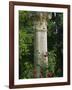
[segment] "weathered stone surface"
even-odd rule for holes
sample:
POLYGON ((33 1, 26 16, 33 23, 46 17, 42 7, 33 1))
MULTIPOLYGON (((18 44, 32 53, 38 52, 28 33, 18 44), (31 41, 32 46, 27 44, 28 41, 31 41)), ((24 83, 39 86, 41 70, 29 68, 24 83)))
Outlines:
POLYGON ((37 73, 35 74, 37 74, 36 77, 40 77, 41 73, 40 70, 41 72, 41 67, 42 69, 44 65, 48 66, 48 62, 47 49, 47 25, 46 14, 44 13, 39 13, 38 16, 39 14, 39 18, 37 21, 35 18, 34 25, 35 32, 35 36, 34 40, 35 38, 34 42, 35 40, 34 45, 34 62, 37 73))

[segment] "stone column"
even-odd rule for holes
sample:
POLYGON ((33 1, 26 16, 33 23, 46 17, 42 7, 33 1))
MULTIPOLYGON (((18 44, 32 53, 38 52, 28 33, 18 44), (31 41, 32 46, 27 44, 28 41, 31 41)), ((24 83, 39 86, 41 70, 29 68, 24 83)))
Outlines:
POLYGON ((35 21, 34 21, 34 29, 35 29, 35 34, 34 34, 35 35, 35 38, 34 38, 34 65, 35 65, 36 74, 35 77, 39 78, 39 77, 44 77, 41 75, 41 72, 44 72, 42 71, 44 67, 45 68, 48 67, 48 56, 47 56, 47 20, 46 20, 46 14, 45 13, 39 13, 37 14, 37 17, 36 17, 37 19, 35 19, 35 21), (38 18, 37 17, 38 17, 38 18))

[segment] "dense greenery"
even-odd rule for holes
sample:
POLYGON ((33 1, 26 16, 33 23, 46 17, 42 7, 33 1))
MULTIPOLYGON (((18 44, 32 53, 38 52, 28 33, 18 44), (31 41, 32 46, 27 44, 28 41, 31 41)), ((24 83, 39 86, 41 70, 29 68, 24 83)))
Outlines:
MULTIPOLYGON (((31 17, 34 12, 24 11, 19 11, 19 77, 20 79, 27 78, 34 78, 35 71, 34 66, 34 36, 33 21, 32 17, 31 17)), ((48 68, 44 68, 46 67, 44 66, 42 74, 43 74, 43 77, 46 72, 47 69, 48 71, 48 77, 62 77, 63 75, 63 14, 61 13, 56 13, 56 15, 55 17, 53 12, 52 16, 53 15, 52 19, 49 20, 49 18, 47 22, 48 22, 48 26, 47 28, 48 28, 47 36, 48 40, 47 38, 48 42, 48 68)))

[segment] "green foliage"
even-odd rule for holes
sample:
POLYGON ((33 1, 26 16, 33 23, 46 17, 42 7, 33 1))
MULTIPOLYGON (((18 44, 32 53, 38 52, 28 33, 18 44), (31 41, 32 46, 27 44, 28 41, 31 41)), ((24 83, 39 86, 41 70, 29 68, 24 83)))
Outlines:
POLYGON ((51 51, 48 53, 49 58, 48 59, 48 64, 49 62, 48 67, 48 71, 54 73, 55 72, 56 62, 56 55, 54 51, 55 50, 51 51))
POLYGON ((23 65, 23 71, 20 76, 20 79, 27 78, 33 78, 33 65, 31 63, 27 62, 26 61, 23 65))
POLYGON ((25 78, 32 78, 33 76, 32 77, 33 72, 32 74, 33 62, 33 56, 34 58, 33 51, 34 53, 33 44, 34 34, 32 29, 32 25, 29 24, 31 24, 29 18, 29 12, 23 11, 19 11, 19 26, 20 24, 19 29, 19 77, 20 79, 25 78))
POLYGON ((24 29, 24 28, 28 30, 26 32, 30 33, 33 32, 32 27, 33 29, 33 24, 32 17, 30 16, 32 13, 33 12, 25 11, 21 11, 20 9, 19 14, 19 27, 20 29, 24 29))
POLYGON ((54 21, 52 20, 48 20, 48 35, 47 33, 48 41, 48 68, 49 72, 55 73, 54 74, 55 77, 57 77, 61 76, 59 77, 63 76, 63 54, 62 56, 63 52, 62 54, 63 50, 62 52, 63 48, 63 14, 61 13, 57 13, 56 19, 54 21))

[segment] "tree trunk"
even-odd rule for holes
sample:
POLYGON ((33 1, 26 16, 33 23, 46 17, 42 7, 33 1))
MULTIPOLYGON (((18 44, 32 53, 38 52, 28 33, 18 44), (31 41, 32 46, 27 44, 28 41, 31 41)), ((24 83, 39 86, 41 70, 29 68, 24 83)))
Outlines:
POLYGON ((44 71, 45 73, 44 68, 46 68, 48 67, 48 62, 47 49, 47 26, 46 13, 38 12, 40 13, 37 13, 35 17, 37 18, 34 20, 35 37, 34 42, 34 63, 36 72, 35 77, 39 78, 42 77, 46 77, 46 72, 44 76, 43 73, 44 71))

